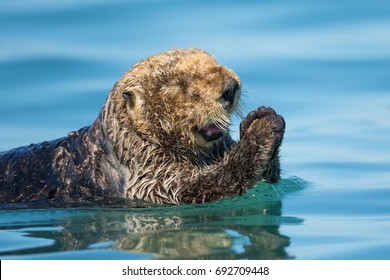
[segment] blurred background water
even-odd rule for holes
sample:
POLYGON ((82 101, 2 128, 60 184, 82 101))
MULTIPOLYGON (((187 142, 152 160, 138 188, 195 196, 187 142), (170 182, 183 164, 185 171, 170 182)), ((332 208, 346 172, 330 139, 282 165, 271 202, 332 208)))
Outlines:
MULTIPOLYGON (((181 1, 69 0, 65 1, 33 0, 2 0, 0 6, 0 152, 15 147, 57 138, 93 122, 102 106, 109 91, 118 78, 141 58, 176 47, 195 47, 207 50, 221 63, 234 70, 242 79, 246 114, 260 105, 271 106, 286 119, 287 129, 282 149, 283 179, 276 185, 260 183, 246 195, 202 205, 140 209, 114 208, 0 210, 0 258, 55 259, 135 259, 149 258, 252 259, 390 259, 390 1, 381 0, 211 1, 181 1)), ((232 130, 236 139, 239 120, 234 118, 232 130)))

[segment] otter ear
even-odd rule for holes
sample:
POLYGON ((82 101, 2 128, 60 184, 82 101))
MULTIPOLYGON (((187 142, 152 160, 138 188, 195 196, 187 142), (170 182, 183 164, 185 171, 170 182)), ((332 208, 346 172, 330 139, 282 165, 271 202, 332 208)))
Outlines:
POLYGON ((136 102, 135 98, 136 98, 134 93, 131 91, 126 91, 122 93, 122 97, 126 100, 130 107, 133 108, 135 105, 135 100, 136 102))

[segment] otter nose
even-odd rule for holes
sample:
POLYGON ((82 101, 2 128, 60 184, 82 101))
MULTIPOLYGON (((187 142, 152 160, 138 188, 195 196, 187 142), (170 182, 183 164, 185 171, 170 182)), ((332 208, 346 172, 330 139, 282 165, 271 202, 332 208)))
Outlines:
POLYGON ((236 92, 239 86, 237 82, 238 81, 232 80, 224 84, 222 92, 222 98, 228 102, 230 103, 230 105, 234 103, 236 92))

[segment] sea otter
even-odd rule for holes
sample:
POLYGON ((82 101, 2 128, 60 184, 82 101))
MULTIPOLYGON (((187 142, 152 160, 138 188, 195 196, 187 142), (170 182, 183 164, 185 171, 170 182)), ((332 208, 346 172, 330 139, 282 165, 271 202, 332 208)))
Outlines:
POLYGON ((66 137, 51 141, 18 148, 0 154, 0 203, 10 203, 40 201, 106 201, 117 198, 141 200, 159 204, 179 204, 202 203, 230 196, 241 195, 258 180, 274 182, 280 177, 279 151, 285 128, 284 119, 271 108, 261 107, 249 114, 240 125, 240 142, 234 142, 229 133, 230 115, 238 111, 241 91, 241 81, 234 72, 221 65, 207 52, 197 49, 174 49, 139 61, 115 84, 96 120, 92 125, 71 133, 66 137))

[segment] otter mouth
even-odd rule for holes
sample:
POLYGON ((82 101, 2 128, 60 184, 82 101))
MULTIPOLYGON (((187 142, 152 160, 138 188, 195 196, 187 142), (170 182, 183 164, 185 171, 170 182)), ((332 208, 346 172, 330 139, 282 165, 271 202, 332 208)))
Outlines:
POLYGON ((215 124, 213 123, 201 128, 199 131, 200 135, 208 142, 214 141, 222 137, 224 133, 224 131, 219 127, 215 124))

